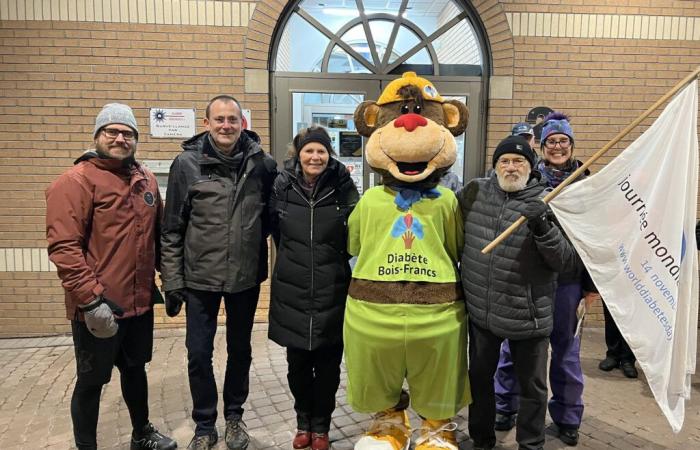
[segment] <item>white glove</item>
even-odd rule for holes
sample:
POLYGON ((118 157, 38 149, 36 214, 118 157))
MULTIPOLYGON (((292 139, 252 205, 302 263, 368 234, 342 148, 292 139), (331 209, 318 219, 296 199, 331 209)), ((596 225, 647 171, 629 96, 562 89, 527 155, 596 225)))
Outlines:
POLYGON ((80 305, 79 308, 83 312, 86 325, 91 334, 98 338, 110 338, 117 334, 118 329, 118 325, 115 320, 114 315, 123 316, 123 309, 111 301, 99 295, 95 300, 86 305, 80 305))

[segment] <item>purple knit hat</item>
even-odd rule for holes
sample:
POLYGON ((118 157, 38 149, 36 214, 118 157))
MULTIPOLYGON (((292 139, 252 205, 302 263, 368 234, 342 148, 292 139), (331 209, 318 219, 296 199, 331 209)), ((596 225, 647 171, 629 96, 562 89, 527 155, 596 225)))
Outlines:
POLYGON ((544 145, 546 139, 553 134, 563 134, 568 136, 573 144, 574 140, 574 134, 568 118, 564 113, 558 112, 552 112, 544 120, 544 124, 542 130, 540 139, 541 145, 544 145))

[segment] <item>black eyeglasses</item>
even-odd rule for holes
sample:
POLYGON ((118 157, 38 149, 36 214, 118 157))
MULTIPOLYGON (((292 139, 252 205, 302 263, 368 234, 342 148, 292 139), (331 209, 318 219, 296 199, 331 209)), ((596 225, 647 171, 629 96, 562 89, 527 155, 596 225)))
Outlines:
POLYGON ((545 146, 550 149, 554 149, 558 145, 559 145, 561 149, 566 149, 570 147, 571 141, 567 138, 557 140, 553 138, 551 139, 547 139, 545 142, 545 146))
POLYGON ((136 138, 136 134, 132 131, 128 130, 124 130, 113 128, 103 128, 102 131, 107 137, 111 139, 115 139, 121 134, 125 140, 133 140, 136 138))

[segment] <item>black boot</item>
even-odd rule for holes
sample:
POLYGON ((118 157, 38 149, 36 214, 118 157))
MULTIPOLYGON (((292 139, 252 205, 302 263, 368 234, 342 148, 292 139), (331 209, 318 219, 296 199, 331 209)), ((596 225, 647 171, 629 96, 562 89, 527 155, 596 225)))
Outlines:
POLYGON ((625 377, 630 378, 637 378, 638 376, 638 372, 635 366, 634 362, 627 361, 623 361, 620 366, 623 373, 625 377))
POLYGON ((600 362, 598 366, 600 370, 605 371, 610 371, 618 367, 619 367, 619 361, 618 361, 614 358, 608 356, 604 360, 600 361, 600 362))

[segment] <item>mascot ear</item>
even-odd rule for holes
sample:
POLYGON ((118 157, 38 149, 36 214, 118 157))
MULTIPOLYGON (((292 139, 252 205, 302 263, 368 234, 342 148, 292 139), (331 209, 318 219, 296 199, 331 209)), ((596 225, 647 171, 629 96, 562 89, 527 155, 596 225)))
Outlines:
POLYGON ((355 126, 359 134, 365 137, 369 137, 377 127, 378 113, 379 115, 380 108, 375 101, 367 100, 360 104, 355 110, 354 115, 355 126))
POLYGON ((445 121, 445 124, 453 136, 460 136, 466 129, 468 124, 469 114, 467 106, 463 103, 457 100, 447 100, 442 104, 445 121))

